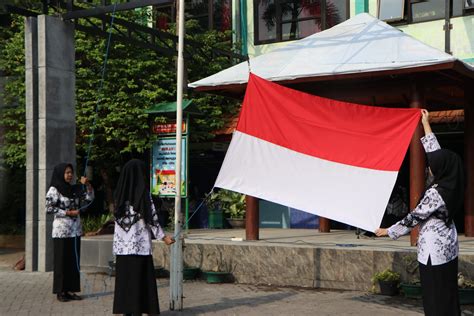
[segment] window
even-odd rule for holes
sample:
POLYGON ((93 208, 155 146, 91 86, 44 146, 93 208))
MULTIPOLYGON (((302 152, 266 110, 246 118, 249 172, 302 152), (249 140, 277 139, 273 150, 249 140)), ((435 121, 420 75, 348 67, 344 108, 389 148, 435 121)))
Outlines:
MULTIPOLYGON (((383 0, 378 0, 378 15, 379 19, 389 22, 415 23, 443 19, 445 18, 445 10, 446 0, 383 0)), ((450 1, 450 9, 451 17, 462 16, 467 8, 468 2, 473 4, 474 9, 474 0, 447 0, 450 1)))
POLYGON ((185 0, 185 19, 188 20, 192 19, 198 21, 203 30, 211 29, 210 26, 210 21, 209 14, 210 8, 209 4, 212 0, 211 1, 207 0, 185 0))
POLYGON ((211 28, 216 30, 223 31, 232 29, 231 10, 231 0, 213 0, 213 15, 212 26, 211 28))
POLYGON ((465 3, 464 8, 467 9, 474 9, 474 0, 465 0, 465 3))
POLYGON ((405 0, 379 0, 378 5, 378 19, 389 22, 392 21, 397 21, 405 19, 405 0))
MULTIPOLYGON (((185 19, 188 20, 192 19, 197 20, 202 29, 205 30, 215 29, 220 31, 231 30, 232 26, 231 13, 231 0, 186 0, 185 5, 185 19)), ((169 23, 176 23, 176 10, 173 2, 169 2, 171 3, 158 6, 155 6, 156 26, 158 29, 165 30, 169 28, 169 23)))
POLYGON ((168 4, 170 5, 156 6, 155 9, 155 14, 156 28, 160 30, 166 30, 169 28, 169 24, 171 23, 175 23, 175 8, 173 4, 168 4))
POLYGON ((254 0, 255 44, 260 44, 300 39, 313 34, 342 22, 348 18, 348 0, 254 0))
POLYGON ((430 0, 416 3, 412 3, 411 7, 412 13, 412 22, 420 22, 433 20, 440 19, 445 19, 445 10, 446 0, 430 0))

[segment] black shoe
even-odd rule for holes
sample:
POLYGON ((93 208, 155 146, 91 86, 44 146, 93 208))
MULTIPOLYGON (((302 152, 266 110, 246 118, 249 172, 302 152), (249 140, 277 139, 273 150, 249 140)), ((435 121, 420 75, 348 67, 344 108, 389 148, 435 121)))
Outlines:
POLYGON ((65 295, 67 299, 72 300, 82 300, 82 297, 79 296, 74 293, 66 292, 66 294, 65 295))
POLYGON ((57 294, 57 297, 58 301, 63 302, 67 302, 69 301, 68 297, 64 294, 57 294))

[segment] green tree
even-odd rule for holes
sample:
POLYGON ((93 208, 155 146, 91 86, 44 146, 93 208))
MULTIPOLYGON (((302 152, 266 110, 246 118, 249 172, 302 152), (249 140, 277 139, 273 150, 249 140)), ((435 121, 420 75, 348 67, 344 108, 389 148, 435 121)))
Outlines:
MULTIPOLYGON (((105 38, 95 38, 76 31, 76 96, 77 150, 80 165, 87 154, 93 127, 95 127, 90 160, 97 162, 104 162, 110 166, 120 165, 122 156, 143 153, 151 144, 154 139, 149 132, 148 115, 144 113, 145 109, 156 103, 175 100, 176 88, 175 60, 141 48, 112 41, 103 89, 99 91, 106 42, 105 38), (98 103, 97 119, 95 112, 98 103)), ((7 76, 4 92, 5 109, 3 110, 0 125, 5 128, 2 152, 6 165, 13 167, 23 167, 25 163, 25 109, 23 19, 15 16, 10 27, 1 29, 1 42, 0 71, 7 76)), ((203 44, 198 53, 190 54, 191 59, 187 60, 189 81, 197 80, 230 66, 232 62, 226 57, 211 57, 213 48, 230 50, 229 34, 215 31, 203 32, 196 21, 187 21, 187 39, 203 44)), ((234 101, 216 96, 192 93, 187 97, 192 97, 202 115, 193 121, 192 141, 202 141, 213 137, 213 131, 222 127, 229 118, 236 115, 240 105, 234 101)), ((138 12, 129 12, 123 15, 129 18, 138 12)), ((165 119, 158 116, 157 121, 165 119)))
MULTIPOLYGON (((122 165, 124 158, 143 155, 151 145, 155 137, 149 131, 149 117, 143 111, 156 103, 174 101, 176 92, 175 58, 161 56, 152 51, 128 45, 112 40, 103 89, 99 91, 105 49, 106 39, 92 37, 76 30, 75 42, 76 51, 76 141, 78 172, 82 173, 94 126, 94 134, 89 159, 109 187, 106 188, 108 204, 110 206, 112 178, 103 171, 122 165)), ((2 171, 2 185, 8 181, 3 175, 18 168, 16 175, 24 174, 26 159, 25 132, 25 91, 24 22, 23 17, 13 16, 8 21, 8 26, 0 26, 0 80, 4 81, 0 103, 4 105, 0 109, 0 171, 2 171)), ((187 21, 187 40, 202 44, 198 50, 187 47, 188 81, 192 82, 231 66, 232 62, 229 58, 213 56, 213 49, 217 48, 227 50, 231 49, 230 33, 212 32, 203 32, 196 21, 187 21)), ((239 104, 235 101, 216 96, 192 93, 186 97, 192 97, 201 116, 192 119, 191 142, 200 142, 214 137, 213 132, 221 127, 239 111, 239 104)), ((120 17, 133 21, 143 21, 143 14, 149 14, 144 10, 121 13, 120 17)), ((22 181, 11 187, 24 202, 24 177, 20 176, 22 181)), ((0 205, 0 209, 10 209, 10 205, 0 205)), ((165 117, 157 117, 154 121, 164 121, 165 117)), ((2 190, 2 194, 11 194, 2 190)), ((2 203, 8 199, 1 198, 2 203)))
POLYGON ((0 89, 0 126, 1 130, 0 139, 1 149, 0 154, 5 164, 11 166, 22 167, 25 165, 26 155, 25 130, 25 85, 24 52, 23 19, 16 18, 12 20, 9 28, 0 28, 0 73, 3 84, 3 89, 0 89))

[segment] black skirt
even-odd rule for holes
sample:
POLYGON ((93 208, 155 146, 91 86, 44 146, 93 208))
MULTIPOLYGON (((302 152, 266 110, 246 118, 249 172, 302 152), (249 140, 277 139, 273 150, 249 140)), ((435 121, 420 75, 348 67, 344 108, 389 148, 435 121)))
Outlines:
POLYGON ((113 309, 113 314, 137 313, 160 314, 156 281, 152 256, 130 255, 117 255, 116 260, 116 268, 115 285, 113 309))
POLYGON ((67 292, 80 292, 80 273, 78 269, 80 265, 80 237, 73 238, 53 238, 54 254, 54 265, 53 288, 53 293, 55 294, 67 292))
POLYGON ((458 258, 441 265, 431 265, 431 261, 429 258, 427 265, 419 264, 420 272, 420 278, 423 296, 423 304, 425 315, 430 316, 455 316, 461 314, 459 300, 457 279, 458 267, 458 258))

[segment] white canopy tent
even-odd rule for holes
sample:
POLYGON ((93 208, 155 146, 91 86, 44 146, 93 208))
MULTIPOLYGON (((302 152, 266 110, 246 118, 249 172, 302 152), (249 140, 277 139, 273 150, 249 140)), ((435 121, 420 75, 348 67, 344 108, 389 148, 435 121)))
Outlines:
MULTIPOLYGON (((252 73, 271 81, 289 81, 301 78, 307 78, 395 70, 445 64, 450 65, 450 69, 454 67, 454 61, 457 67, 472 69, 472 67, 458 60, 451 55, 430 46, 377 19, 366 13, 362 13, 348 20, 329 29, 297 41, 291 42, 286 46, 250 59, 250 68, 252 73)), ((190 84, 189 87, 199 90, 213 90, 212 86, 239 85, 248 83, 249 66, 247 62, 243 62, 220 72, 190 84)))

